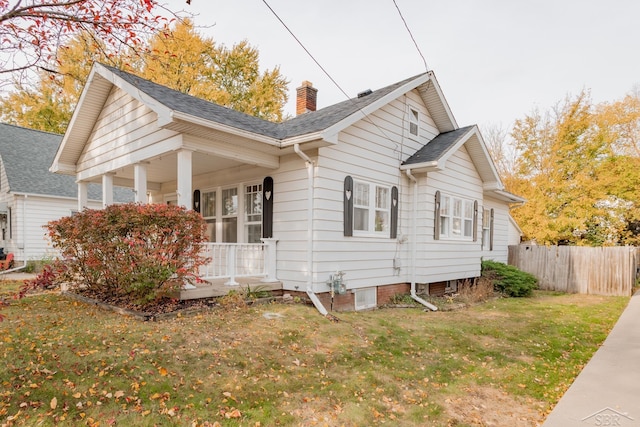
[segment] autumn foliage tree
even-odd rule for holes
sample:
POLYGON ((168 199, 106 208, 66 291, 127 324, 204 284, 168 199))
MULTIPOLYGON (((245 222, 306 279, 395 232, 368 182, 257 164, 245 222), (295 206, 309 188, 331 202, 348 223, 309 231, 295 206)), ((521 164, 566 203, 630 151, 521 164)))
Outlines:
POLYGON ((259 51, 245 40, 238 43, 229 48, 199 34, 190 20, 185 19, 176 23, 171 31, 157 34, 151 39, 145 54, 141 56, 141 62, 136 73, 142 77, 171 88, 266 120, 279 121, 283 120, 283 110, 288 98, 288 82, 277 67, 261 72, 259 65, 259 51))
POLYGON ((524 205, 513 210, 512 214, 525 234, 525 238, 546 244, 611 245, 640 243, 640 234, 634 224, 640 224, 640 194, 636 190, 640 184, 640 158, 636 152, 640 125, 640 104, 637 98, 630 96, 620 101, 593 105, 587 91, 568 99, 546 114, 535 111, 516 122, 511 134, 518 156, 515 174, 506 181, 507 189, 528 199, 524 205))
POLYGON ((30 128, 64 134, 94 61, 105 63, 128 71, 163 85, 267 120, 280 121, 283 117, 283 109, 287 99, 287 81, 277 68, 261 72, 259 66, 259 53, 244 40, 230 49, 198 34, 190 20, 177 21, 174 27, 160 32, 136 49, 113 53, 106 44, 96 39, 94 34, 86 32, 78 34, 65 45, 58 49, 58 62, 54 73, 40 70, 37 83, 19 83, 13 91, 0 101, 0 116, 3 121, 30 128))
POLYGON ((74 108, 81 93, 93 61, 99 61, 114 66, 123 66, 128 56, 122 55, 109 55, 106 46, 87 32, 76 35, 67 45, 58 48, 58 63, 54 73, 42 70, 37 73, 38 78, 36 82, 17 82, 13 91, 0 101, 0 114, 2 121, 33 129, 57 133, 64 133, 73 113, 74 108))
POLYGON ((167 12, 156 0, 0 0, 0 38, 2 42, 0 50, 0 77, 5 82, 25 71, 36 69, 54 70, 58 59, 58 48, 65 45, 80 32, 94 34, 97 39, 116 50, 126 47, 134 47, 140 45, 148 36, 167 25, 167 18, 160 15, 160 11, 167 12))

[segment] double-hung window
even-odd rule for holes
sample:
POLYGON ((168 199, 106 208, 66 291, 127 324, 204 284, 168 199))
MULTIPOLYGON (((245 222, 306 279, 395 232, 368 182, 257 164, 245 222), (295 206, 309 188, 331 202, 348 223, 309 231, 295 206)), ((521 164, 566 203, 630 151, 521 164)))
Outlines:
POLYGON ((237 229, 238 217, 238 187, 232 187, 234 188, 222 189, 222 231, 223 235, 222 241, 226 243, 236 243, 238 233, 237 229))
POLYGON ((353 227, 354 231, 366 233, 388 233, 390 225, 390 202, 391 200, 389 187, 361 181, 354 181, 354 188, 353 215, 353 227))
POLYGON ((245 185, 245 222, 246 238, 248 243, 260 243, 262 235, 262 184, 245 185))
POLYGON ((484 250, 493 250, 493 209, 483 209, 482 222, 482 246, 484 250))
POLYGON ((210 242, 216 242, 216 190, 212 191, 208 191, 201 194, 201 212, 207 224, 207 235, 210 242))
POLYGON ((474 203, 473 201, 446 195, 441 195, 439 218, 440 226, 439 231, 440 237, 469 240, 474 238, 473 230, 475 226, 474 221, 474 203))

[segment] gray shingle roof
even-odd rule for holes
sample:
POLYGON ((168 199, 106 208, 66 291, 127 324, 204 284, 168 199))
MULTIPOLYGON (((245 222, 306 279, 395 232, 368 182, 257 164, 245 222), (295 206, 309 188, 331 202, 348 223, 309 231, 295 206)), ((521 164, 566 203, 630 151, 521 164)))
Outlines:
POLYGON ((281 123, 270 122, 211 102, 182 93, 110 66, 102 65, 107 69, 155 100, 170 109, 204 119, 276 139, 283 139, 316 132, 324 130, 346 118, 405 84, 423 75, 420 74, 377 90, 366 96, 359 98, 353 98, 316 111, 303 114, 281 123))
MULTIPOLYGON (((0 156, 7 176, 9 187, 8 191, 12 193, 32 194, 62 197, 77 198, 77 185, 73 176, 57 174, 48 171, 51 165, 57 149, 62 139, 61 135, 34 130, 7 124, 0 123, 0 156)), ((118 202, 133 201, 133 192, 129 189, 114 187, 114 200, 118 202)), ((101 200, 102 196, 101 185, 91 183, 88 187, 88 197, 92 200, 101 200)), ((7 191, 7 189, 1 189, 0 191, 7 191)))
POLYGON ((406 160, 402 165, 420 164, 439 160, 442 156, 464 136, 474 125, 461 128, 451 131, 439 134, 433 139, 421 148, 413 155, 406 160))

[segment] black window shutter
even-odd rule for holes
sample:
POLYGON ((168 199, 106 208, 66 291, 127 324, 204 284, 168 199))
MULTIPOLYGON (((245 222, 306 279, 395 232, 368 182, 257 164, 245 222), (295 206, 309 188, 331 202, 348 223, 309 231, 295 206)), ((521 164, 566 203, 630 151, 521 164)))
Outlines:
POLYGON ((490 235, 489 239, 490 241, 490 245, 489 250, 491 251, 493 250, 494 240, 494 209, 492 208, 490 212, 490 235))
POLYGON ((193 193, 193 210, 199 213, 201 212, 201 204, 200 206, 201 200, 201 194, 200 190, 196 189, 193 193))
POLYGON ((473 241, 476 242, 478 238, 478 229, 477 231, 478 225, 478 200, 474 201, 473 224, 473 241))
POLYGON ((263 181, 262 202, 262 238, 273 238, 273 177, 265 177, 263 181))
POLYGON ((398 207, 399 203, 398 198, 398 188, 394 185, 391 190, 391 213, 390 234, 390 238, 394 240, 397 236, 398 220, 398 207))
POLYGON ((435 196, 434 220, 434 240, 439 240, 440 234, 440 205, 441 201, 440 200, 441 198, 440 191, 436 191, 435 196))
POLYGON ((344 181, 343 202, 344 206, 343 209, 344 225, 343 223, 344 231, 344 236, 353 236, 353 180, 351 176, 347 176, 344 181))

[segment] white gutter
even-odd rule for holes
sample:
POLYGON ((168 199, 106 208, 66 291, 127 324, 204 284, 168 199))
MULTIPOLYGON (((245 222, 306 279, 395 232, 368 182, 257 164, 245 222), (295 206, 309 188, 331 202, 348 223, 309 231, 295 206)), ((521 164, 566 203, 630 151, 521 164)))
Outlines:
POLYGON ((308 199, 307 216, 308 228, 307 232, 308 236, 307 239, 308 243, 307 248, 307 271, 308 275, 306 292, 309 297, 316 308, 323 316, 327 316, 328 312, 317 296, 313 291, 313 234, 313 223, 314 215, 313 210, 314 188, 314 165, 312 161, 305 153, 300 150, 299 144, 295 143, 294 146, 294 150, 297 155, 305 161, 308 172, 308 199))
POLYGON ((407 169, 406 172, 407 177, 413 182, 413 188, 412 193, 413 197, 412 206, 412 218, 411 241, 411 296, 415 301, 434 311, 438 310, 436 306, 417 296, 416 291, 416 282, 415 278, 416 264, 416 257, 417 241, 416 243, 417 234, 416 230, 417 224, 418 185, 418 180, 411 174, 411 169, 407 169))

